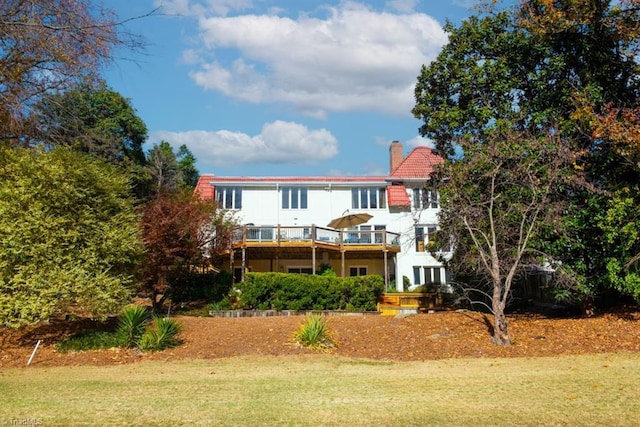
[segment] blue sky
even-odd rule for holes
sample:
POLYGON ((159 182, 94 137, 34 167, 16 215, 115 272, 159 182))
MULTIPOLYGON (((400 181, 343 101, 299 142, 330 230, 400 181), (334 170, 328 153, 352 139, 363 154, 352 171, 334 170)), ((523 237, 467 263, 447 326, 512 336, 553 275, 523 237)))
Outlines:
POLYGON ((407 153, 413 146, 430 143, 418 135, 419 122, 410 112, 414 104, 413 90, 420 67, 435 58, 447 38, 442 28, 447 18, 456 24, 468 16, 475 1, 453 0, 322 1, 309 0, 109 0, 106 5, 115 10, 121 20, 142 15, 158 7, 160 15, 127 22, 125 30, 143 36, 147 46, 143 52, 117 51, 117 61, 105 72, 109 86, 129 99, 149 129, 148 148, 163 139, 176 147, 185 143, 198 159, 200 173, 255 176, 364 175, 387 175, 389 166, 388 146, 393 139, 403 141, 407 153))

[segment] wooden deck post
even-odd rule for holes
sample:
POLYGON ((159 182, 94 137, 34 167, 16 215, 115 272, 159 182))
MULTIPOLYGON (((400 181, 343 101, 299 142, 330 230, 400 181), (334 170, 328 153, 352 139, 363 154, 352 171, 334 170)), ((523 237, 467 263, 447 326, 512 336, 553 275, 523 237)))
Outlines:
POLYGON ((242 249, 242 265, 241 278, 241 282, 244 282, 245 280, 246 261, 246 249, 244 246, 242 249))
POLYGON ((388 287, 389 280, 388 259, 388 251, 386 248, 383 250, 384 264, 384 278, 385 292, 387 291, 388 287))
POLYGON ((315 275, 316 273, 316 247, 314 244, 312 247, 312 274, 315 275))

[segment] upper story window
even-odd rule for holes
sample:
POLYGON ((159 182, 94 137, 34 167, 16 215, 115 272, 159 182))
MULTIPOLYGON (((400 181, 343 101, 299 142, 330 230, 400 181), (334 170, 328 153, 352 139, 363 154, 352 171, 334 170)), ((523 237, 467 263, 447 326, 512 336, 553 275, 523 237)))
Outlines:
POLYGON ((417 209, 437 209, 439 206, 439 193, 434 189, 429 189, 424 187, 422 188, 413 188, 413 207, 417 209))
POLYGON ((352 188, 352 209, 384 209, 387 207, 386 198, 386 188, 374 188, 363 187, 359 188, 352 188))
POLYGON ((215 199, 219 207, 223 209, 242 209, 242 187, 215 187, 215 199))
POLYGON ((307 201, 308 199, 308 189, 305 187, 282 187, 281 191, 282 195, 282 209, 307 209, 308 205, 307 201))
POLYGON ((415 234, 416 252, 424 252, 427 250, 429 242, 433 242, 435 239, 435 234, 438 228, 434 225, 428 225, 422 226, 415 226, 415 234))
POLYGON ((442 231, 438 229, 436 225, 419 225, 415 227, 415 247, 416 252, 423 252, 436 250, 440 252, 450 252, 452 249, 452 243, 446 236, 442 235, 442 231))

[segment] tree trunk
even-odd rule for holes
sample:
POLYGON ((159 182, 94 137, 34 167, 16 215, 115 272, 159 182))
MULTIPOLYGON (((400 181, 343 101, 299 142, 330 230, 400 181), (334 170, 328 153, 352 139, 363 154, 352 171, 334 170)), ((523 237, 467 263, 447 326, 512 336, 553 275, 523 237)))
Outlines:
POLYGON ((504 309, 502 307, 499 311, 494 313, 494 332, 492 340, 496 345, 504 346, 508 346, 511 344, 508 329, 508 321, 504 313, 504 309))
POLYGON ((510 339, 508 329, 508 321, 505 315, 506 300, 502 297, 504 296, 500 284, 494 284, 494 291, 492 304, 492 308, 494 316, 493 336, 492 340, 495 345, 506 346, 510 345, 510 339))
POLYGON ((152 309, 153 313, 157 315, 161 313, 162 312, 162 308, 167 298, 167 294, 162 294, 158 292, 153 292, 152 297, 152 309), (160 297, 159 299, 157 298, 160 297))
POLYGON ((168 295, 168 287, 166 284, 166 280, 165 276, 160 276, 156 284, 153 289, 151 299, 152 297, 152 309, 154 314, 158 314, 162 312, 162 307, 168 295))

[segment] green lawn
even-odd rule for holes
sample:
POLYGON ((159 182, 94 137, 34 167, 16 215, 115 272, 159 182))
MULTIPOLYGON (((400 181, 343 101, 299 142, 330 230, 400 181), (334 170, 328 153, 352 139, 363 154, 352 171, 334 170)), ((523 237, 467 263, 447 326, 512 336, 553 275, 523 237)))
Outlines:
POLYGON ((436 361, 391 363, 354 360, 325 356, 266 358, 253 357, 187 362, 150 362, 104 367, 18 368, 1 370, 0 375, 0 425, 91 426, 133 425, 142 426, 268 426, 277 425, 310 426, 324 425, 475 426, 637 426, 640 422, 640 399, 637 394, 640 381, 640 354, 612 354, 553 358, 509 359, 453 359, 436 361))

